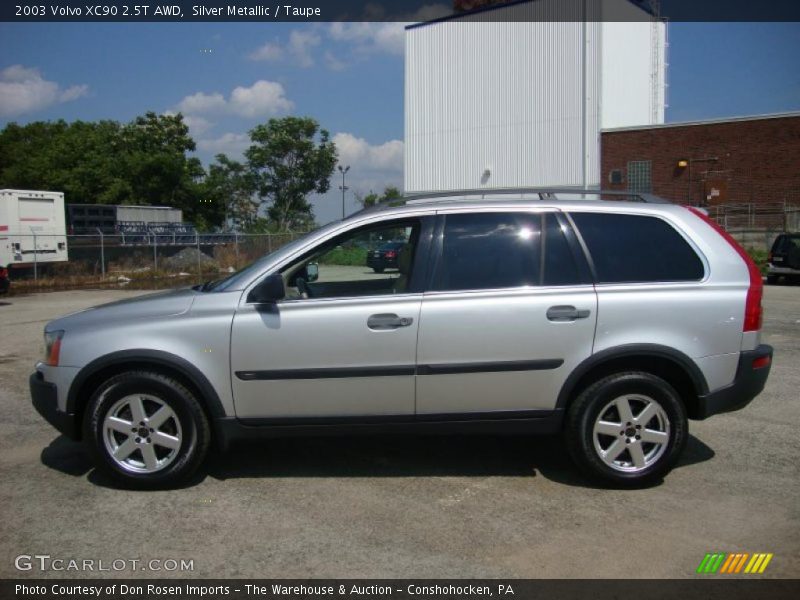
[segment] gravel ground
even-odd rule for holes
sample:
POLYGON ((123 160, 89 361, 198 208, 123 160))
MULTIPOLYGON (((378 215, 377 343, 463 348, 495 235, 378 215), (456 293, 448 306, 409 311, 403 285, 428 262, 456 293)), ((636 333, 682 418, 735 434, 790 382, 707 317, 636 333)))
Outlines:
MULTIPOLYGON (((96 560, 193 560, 192 577, 690 577, 707 551, 775 552, 765 577, 800 577, 800 443, 796 428, 800 422, 800 287, 767 287, 764 341, 776 347, 774 366, 765 392, 745 410, 690 424, 692 436, 681 464, 660 486, 634 491, 597 490, 575 472, 558 438, 470 437, 275 440, 237 448, 225 455, 213 455, 203 473, 184 489, 161 492, 120 491, 93 470, 80 445, 59 436, 31 408, 26 380, 41 352, 41 331, 47 320, 73 310, 142 293, 131 291, 74 291, 14 297, 0 303, 0 411, 0 518, 0 577, 84 576, 92 573, 16 571, 13 559, 21 554, 96 560)), ((188 575, 128 569, 103 576, 141 576, 188 575)))

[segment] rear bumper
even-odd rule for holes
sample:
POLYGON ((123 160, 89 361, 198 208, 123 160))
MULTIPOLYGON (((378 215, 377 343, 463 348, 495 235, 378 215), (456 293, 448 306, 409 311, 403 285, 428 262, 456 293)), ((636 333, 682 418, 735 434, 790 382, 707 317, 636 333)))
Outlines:
POLYGON ((767 273, 771 275, 800 275, 800 269, 796 269, 783 265, 777 265, 770 263, 767 266, 767 273))
POLYGON ((397 268, 397 259, 386 259, 382 257, 374 258, 376 257, 367 257, 367 266, 373 268, 397 268))
POLYGON ((76 415, 63 412, 58 409, 57 396, 57 387, 52 383, 45 381, 41 373, 37 371, 32 374, 29 379, 29 385, 33 406, 44 419, 60 432, 73 439, 79 438, 76 415))
POLYGON ((764 388, 771 368, 773 351, 771 346, 762 344, 754 350, 741 352, 735 378, 732 384, 698 398, 698 408, 696 418, 701 420, 713 415, 738 410, 750 403, 764 388), (754 368, 754 362, 759 360, 764 363, 764 359, 768 359, 765 365, 754 368))

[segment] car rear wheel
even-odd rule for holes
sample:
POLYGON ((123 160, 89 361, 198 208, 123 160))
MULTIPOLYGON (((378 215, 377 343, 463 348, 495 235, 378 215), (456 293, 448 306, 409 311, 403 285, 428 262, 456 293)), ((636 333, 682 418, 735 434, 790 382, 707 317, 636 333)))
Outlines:
POLYGON ((382 267, 373 267, 373 271, 376 273, 383 273, 385 269, 382 267))
POLYGON ((120 374, 103 383, 94 393, 88 407, 84 424, 84 437, 99 469, 124 485, 139 488, 153 488, 173 486, 188 478, 199 467, 207 452, 210 439, 210 430, 207 417, 193 393, 178 381, 158 373, 139 371, 120 374))
POLYGON ((770 285, 775 285, 778 283, 779 277, 778 275, 768 275, 767 278, 767 284, 770 285))
POLYGON ((685 446, 688 435, 688 422, 684 406, 674 388, 661 378, 645 372, 629 372, 615 374, 601 379, 584 390, 569 408, 566 427, 567 445, 574 460, 589 475, 606 483, 627 487, 645 485, 661 478, 673 467, 685 446))

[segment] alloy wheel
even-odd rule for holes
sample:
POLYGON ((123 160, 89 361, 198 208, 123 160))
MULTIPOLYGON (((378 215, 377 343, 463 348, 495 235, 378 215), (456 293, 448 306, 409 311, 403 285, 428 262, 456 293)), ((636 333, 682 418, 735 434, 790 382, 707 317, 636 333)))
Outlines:
POLYGON ((612 469, 623 472, 639 472, 645 470, 659 460, 667 450, 670 434, 670 424, 667 414, 659 403, 649 396, 638 394, 628 394, 617 398, 608 403, 599 413, 593 426, 593 441, 595 450, 603 462, 612 469))
POLYGON ((176 414, 168 404, 156 396, 145 394, 136 394, 122 397, 107 412, 103 422, 103 436, 106 449, 110 457, 123 469, 130 472, 148 474, 162 470, 174 460, 179 452, 182 440, 181 426, 176 414))

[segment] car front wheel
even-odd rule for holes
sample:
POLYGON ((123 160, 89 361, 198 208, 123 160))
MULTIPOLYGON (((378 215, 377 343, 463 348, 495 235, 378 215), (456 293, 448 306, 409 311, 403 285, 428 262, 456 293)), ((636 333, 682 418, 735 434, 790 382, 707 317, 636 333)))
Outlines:
POLYGON ((179 382, 160 373, 137 371, 124 373, 111 378, 100 386, 91 398, 84 423, 84 437, 97 466, 104 472, 122 484, 138 488, 153 488, 173 486, 183 481, 196 471, 206 455, 210 440, 210 431, 207 417, 193 393, 179 382))
POLYGON ((688 435, 688 422, 684 406, 674 388, 661 378, 646 372, 628 372, 611 375, 592 384, 580 394, 569 408, 566 427, 567 445, 575 462, 592 477, 617 486, 636 486, 649 484, 661 478, 674 466, 685 446, 688 435))

